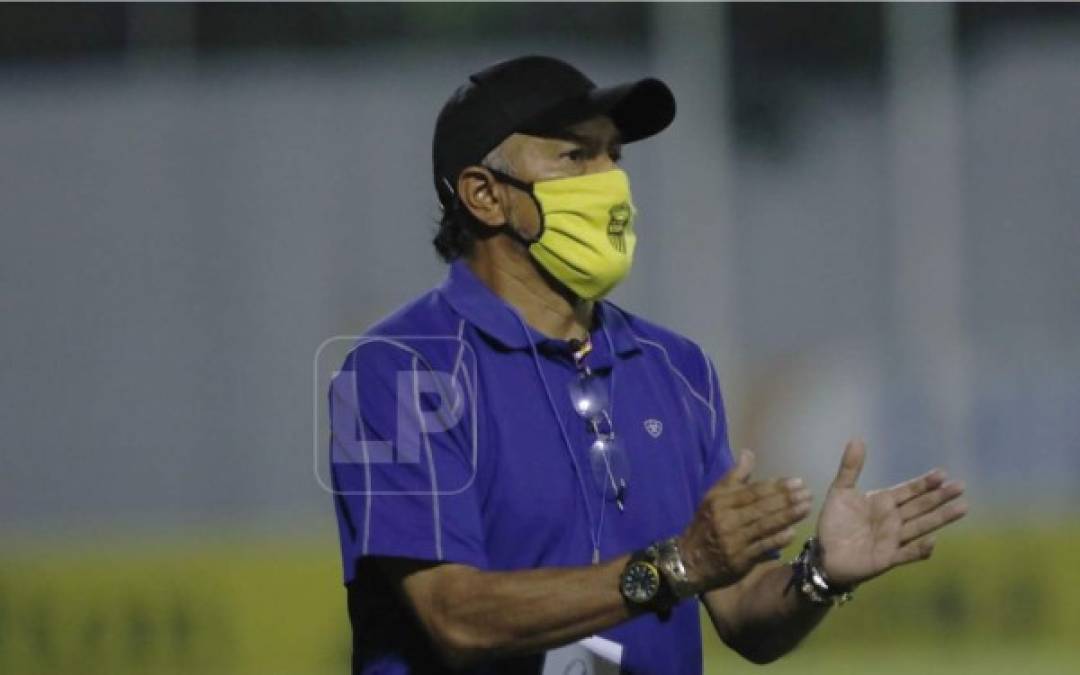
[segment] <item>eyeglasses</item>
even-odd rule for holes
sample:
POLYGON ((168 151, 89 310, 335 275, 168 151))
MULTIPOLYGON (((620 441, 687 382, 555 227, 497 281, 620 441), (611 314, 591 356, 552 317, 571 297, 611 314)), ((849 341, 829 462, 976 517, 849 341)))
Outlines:
POLYGON ((595 437, 589 449, 590 464, 595 482, 606 500, 616 502, 619 509, 623 511, 630 473, 628 456, 621 442, 616 437, 612 424, 608 387, 585 366, 570 383, 568 389, 575 411, 585 420, 595 437))

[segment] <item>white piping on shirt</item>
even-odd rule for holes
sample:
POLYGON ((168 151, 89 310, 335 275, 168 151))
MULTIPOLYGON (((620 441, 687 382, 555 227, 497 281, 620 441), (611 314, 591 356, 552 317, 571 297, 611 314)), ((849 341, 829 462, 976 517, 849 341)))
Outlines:
MULTIPOLYGON (((363 422, 360 427, 363 443, 365 467, 365 507, 364 530, 362 541, 362 551, 365 556, 369 553, 372 504, 374 492, 371 488, 370 459, 367 448, 363 422)), ((432 451, 428 435, 423 433, 428 456, 428 463, 431 476, 436 553, 439 559, 443 559, 443 552, 441 534, 441 520, 438 502, 437 478, 435 474, 432 451)), ((389 344, 413 356, 412 366, 414 375, 414 387, 418 392, 418 373, 417 364, 422 363, 430 372, 432 368, 423 355, 410 346, 395 339, 383 336, 365 336, 357 348, 371 342, 389 344)), ((475 471, 468 484, 450 494, 456 494, 468 488, 475 476, 478 447, 476 430, 477 426, 477 411, 474 405, 471 413, 472 431, 472 462, 475 471)), ((472 383, 467 370, 463 370, 465 384, 472 393, 472 383)), ((416 397, 417 413, 422 425, 424 419, 420 415, 419 400, 419 393, 416 397)), ((458 338, 462 338, 464 327, 464 320, 459 326, 458 338)), ((408 336, 412 337, 439 337, 437 336, 408 336)), ((461 350, 464 350, 465 344, 463 340, 461 350)))
MULTIPOLYGON (((455 381, 463 362, 463 356, 465 348, 465 344, 463 339, 463 335, 466 321, 462 319, 459 324, 457 336, 460 345, 458 353, 455 359, 455 363, 451 373, 451 382, 455 381)), ((452 409, 456 415, 462 403, 460 397, 456 397, 452 409)), ((458 390, 454 389, 456 395, 458 390)))
POLYGON ((715 413, 714 393, 713 378, 714 380, 713 367, 711 361, 703 349, 699 345, 699 351, 701 354, 706 366, 708 386, 709 388, 709 399, 710 407, 713 412, 711 419, 711 431, 714 441, 716 436, 716 427, 717 417, 715 413))
POLYGON ((647 344, 661 351, 669 368, 685 385, 691 394, 707 407, 710 413, 710 420, 714 435, 715 437, 716 412, 711 399, 707 399, 700 394, 691 384, 688 379, 679 369, 675 367, 666 348, 660 343, 635 335, 636 339, 643 344, 647 344))
POLYGON ((425 421, 420 402, 418 370, 419 360, 415 355, 412 362, 415 411, 421 428, 421 436, 424 441, 430 478, 433 515, 433 522, 436 556, 439 561, 444 559, 441 534, 441 521, 439 505, 437 476, 434 463, 430 439, 427 433, 425 421))
POLYGON ((362 550, 364 555, 368 554, 371 527, 371 519, 373 495, 371 487, 371 477, 370 458, 366 438, 366 434, 363 430, 364 423, 362 421, 359 426, 361 427, 362 439, 362 449, 364 460, 365 492, 366 490, 365 501, 364 532, 362 543, 362 550))
MULTIPOLYGON (((358 425, 359 429, 364 468, 365 494, 365 508, 362 539, 362 554, 367 555, 369 550, 370 528, 370 520, 373 496, 371 488, 370 459, 364 422, 360 420, 358 425)), ((354 395, 359 402, 359 382, 355 370, 352 371, 353 385, 357 390, 354 395)))

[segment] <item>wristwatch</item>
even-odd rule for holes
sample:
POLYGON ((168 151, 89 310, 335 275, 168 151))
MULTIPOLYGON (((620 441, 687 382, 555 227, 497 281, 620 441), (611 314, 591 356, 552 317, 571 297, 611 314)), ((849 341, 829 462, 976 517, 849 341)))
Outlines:
POLYGON ((801 552, 792 562, 793 573, 788 587, 795 587, 804 598, 813 604, 824 606, 835 606, 842 605, 853 599, 853 588, 839 586, 829 581, 822 568, 823 549, 817 537, 810 537, 805 543, 801 552))
POLYGON ((655 542, 646 548, 633 553, 620 578, 620 591, 626 601, 631 605, 658 612, 663 616, 669 612, 671 607, 687 597, 693 595, 694 591, 688 581, 685 567, 675 538, 655 542))
POLYGON ((659 569, 654 559, 650 558, 646 549, 634 553, 622 572, 619 583, 620 591, 623 597, 630 605, 651 610, 657 610, 662 608, 659 602, 662 592, 663 580, 659 569))

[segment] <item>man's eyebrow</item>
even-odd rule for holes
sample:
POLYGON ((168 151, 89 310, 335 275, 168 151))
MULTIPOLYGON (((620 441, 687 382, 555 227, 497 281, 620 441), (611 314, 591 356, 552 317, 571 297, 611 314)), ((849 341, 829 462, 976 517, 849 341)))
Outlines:
POLYGON ((550 132, 544 134, 544 137, 572 142, 588 147, 596 146, 606 141, 608 146, 617 146, 622 144, 621 134, 616 130, 611 137, 601 140, 591 137, 582 135, 568 129, 561 129, 550 132))

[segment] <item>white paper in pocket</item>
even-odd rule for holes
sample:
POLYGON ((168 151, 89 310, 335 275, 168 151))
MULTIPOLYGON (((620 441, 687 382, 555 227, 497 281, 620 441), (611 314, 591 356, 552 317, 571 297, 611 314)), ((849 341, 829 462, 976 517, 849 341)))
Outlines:
POLYGON ((542 675, 619 675, 623 649, 622 644, 597 636, 593 636, 550 651, 546 653, 542 675))

